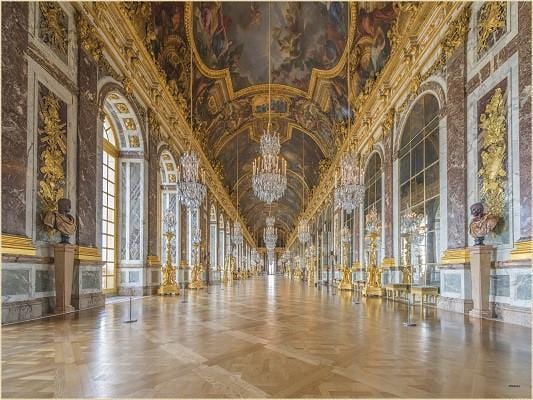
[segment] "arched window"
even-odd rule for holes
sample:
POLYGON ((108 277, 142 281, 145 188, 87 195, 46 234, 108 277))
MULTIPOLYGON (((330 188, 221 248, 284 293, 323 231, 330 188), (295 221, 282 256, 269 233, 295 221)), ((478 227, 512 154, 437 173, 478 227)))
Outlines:
POLYGON ((217 229, 218 225, 217 224, 217 215, 216 210, 214 205, 212 204, 210 214, 210 237, 209 241, 210 253, 210 264, 212 269, 217 269, 217 236, 218 238, 217 229))
POLYGON ((224 223, 224 219, 223 214, 220 214, 219 217, 218 225, 219 227, 219 231, 218 236, 219 234, 218 243, 218 260, 219 266, 220 268, 224 268, 225 251, 225 238, 224 223))
POLYGON ((102 290, 106 292, 114 291, 116 287, 117 248, 116 233, 117 209, 118 200, 117 197, 117 160, 119 153, 116 135, 108 117, 105 116, 103 124, 103 130, 102 134, 103 138, 102 179, 102 257, 103 264, 102 271, 102 290))
POLYGON ((399 201, 400 219, 410 210, 423 216, 426 232, 412 248, 413 282, 423 284, 432 284, 438 282, 438 275, 436 271, 436 258, 439 245, 439 146, 438 115, 439 107, 437 99, 432 94, 426 94, 416 102, 406 121, 401 139, 399 153, 399 201))

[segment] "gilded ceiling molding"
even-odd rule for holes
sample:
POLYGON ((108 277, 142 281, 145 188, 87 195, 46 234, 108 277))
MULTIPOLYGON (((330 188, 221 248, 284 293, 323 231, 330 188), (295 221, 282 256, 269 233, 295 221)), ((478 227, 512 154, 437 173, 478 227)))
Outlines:
MULTIPOLYGON (((251 86, 237 91, 234 91, 229 69, 215 70, 208 67, 203 61, 196 47, 196 43, 193 39, 193 31, 192 27, 193 17, 192 2, 185 3, 185 28, 188 42, 192 44, 193 51, 195 60, 201 73, 207 77, 213 79, 222 79, 225 83, 230 100, 252 94, 263 94, 268 91, 268 84, 260 84, 251 86)), ((302 97, 309 99, 313 97, 317 84, 320 79, 330 79, 338 75, 345 65, 352 42, 355 34, 356 24, 354 23, 349 28, 345 47, 341 56, 336 66, 328 70, 322 70, 313 68, 307 93, 306 91, 280 84, 272 84, 271 87, 273 93, 290 95, 302 97)), ((358 7, 357 2, 349 2, 350 6, 350 17, 351 21, 357 21, 357 15, 358 7)))
MULTIPOLYGON (((90 16, 94 23, 93 30, 100 33, 104 47, 109 46, 109 55, 125 77, 130 76, 128 60, 124 51, 124 44, 127 43, 138 52, 139 60, 136 65, 135 81, 131 81, 131 91, 140 97, 146 104, 150 105, 159 117, 160 124, 168 131, 172 133, 168 141, 181 152, 189 141, 192 148, 198 152, 203 167, 206 171, 207 185, 211 193, 223 207, 230 219, 242 221, 228 194, 221 183, 198 142, 195 138, 187 122, 187 107, 176 99, 173 94, 160 70, 155 64, 145 44, 139 37, 131 21, 122 9, 119 3, 107 3, 102 5, 97 2, 78 2, 73 5, 81 12, 90 16), (159 97, 159 107, 155 107, 156 101, 155 94, 152 88, 157 85, 161 86, 161 91, 155 91, 159 97)), ((245 224, 243 226, 243 233, 245 238, 250 244, 255 243, 245 224)))
MULTIPOLYGON (((398 19, 398 24, 391 35, 399 34, 393 41, 398 48, 404 48, 403 43, 416 34, 419 39, 418 60, 425 54, 434 52, 434 42, 440 42, 440 52, 438 60, 444 59, 444 63, 438 61, 432 72, 426 72, 428 77, 445 66, 445 61, 452 55, 454 50, 465 40, 471 11, 470 6, 459 3, 417 3, 413 6, 409 6, 409 11, 403 9, 404 13, 408 12, 407 17, 400 15, 398 19), (434 29, 427 21, 440 19, 439 27, 450 26, 441 42, 442 29, 434 29), (437 17, 440 12, 445 17, 437 17)), ((395 104, 405 91, 409 93, 418 92, 426 78, 426 74, 415 73, 413 77, 406 68, 402 67, 404 53, 392 50, 390 59, 375 80, 367 80, 364 88, 356 99, 354 108, 357 115, 363 115, 368 111, 373 116, 385 115, 390 108, 395 108, 395 104), (378 98, 382 98, 381 107, 376 107, 378 98), (390 83, 390 92, 386 87, 385 83, 390 83)), ((315 189, 303 216, 309 220, 327 203, 331 201, 335 171, 338 167, 342 155, 348 148, 354 137, 360 138, 358 145, 359 152, 364 148, 369 140, 368 131, 362 128, 362 118, 356 118, 350 133, 335 156, 327 170, 321 175, 319 183, 315 189)), ((377 124, 383 122, 383 117, 374 118, 370 132, 374 132, 378 129, 377 124)), ((297 233, 295 228, 287 242, 289 246, 296 240, 297 233)), ((405 6, 398 4, 399 8, 408 7, 406 2, 405 6)), ((399 107, 396 116, 400 112, 399 107)))

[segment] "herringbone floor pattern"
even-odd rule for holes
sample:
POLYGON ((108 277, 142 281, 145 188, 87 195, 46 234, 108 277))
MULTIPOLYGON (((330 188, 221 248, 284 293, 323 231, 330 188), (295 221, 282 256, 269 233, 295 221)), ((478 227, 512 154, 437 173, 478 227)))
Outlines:
POLYGON ((238 282, 231 288, 212 287, 209 291, 188 292, 177 298, 151 297, 133 301, 133 314, 139 322, 126 325, 128 303, 119 303, 62 318, 55 318, 2 327, 2 397, 35 398, 48 397, 140 397, 144 398, 209 397, 283 398, 306 397, 409 397, 531 397, 531 335, 529 329, 497 322, 470 320, 462 315, 427 309, 422 314, 419 306, 414 309, 416 327, 406 328, 402 324, 406 317, 406 306, 379 299, 361 299, 358 305, 351 294, 307 287, 302 284, 272 277, 238 282))

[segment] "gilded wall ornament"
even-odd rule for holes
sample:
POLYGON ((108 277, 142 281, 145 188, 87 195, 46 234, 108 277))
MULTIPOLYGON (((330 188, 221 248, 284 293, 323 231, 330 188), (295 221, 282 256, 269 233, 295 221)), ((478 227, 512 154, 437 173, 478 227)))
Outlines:
POLYGON ((65 128, 66 124, 61 122, 60 111, 60 101, 58 97, 51 93, 40 99, 40 106, 39 115, 42 126, 39 130, 41 143, 45 146, 40 155, 42 180, 39 181, 39 196, 42 202, 42 211, 43 215, 51 211, 56 210, 59 199, 64 198, 65 173, 63 167, 67 147, 66 142, 66 133, 65 128))
POLYGON ((68 41, 68 17, 60 5, 56 2, 50 2, 47 1, 38 3, 41 16, 39 28, 39 35, 42 40, 53 47, 60 55, 65 56, 67 55, 68 41))
POLYGON ((477 49, 478 57, 491 46, 490 40, 493 38, 504 32, 506 28, 507 7, 506 2, 500 2, 497 1, 493 2, 487 2, 482 5, 478 13, 477 28, 477 49))
POLYGON ((103 45, 96 32, 95 27, 88 22, 80 13, 76 13, 76 19, 77 25, 79 38, 81 46, 94 60, 98 62, 102 57, 102 53, 103 45))
POLYGON ((395 109, 394 108, 390 108, 387 113, 386 113, 382 123, 382 132, 384 138, 392 129, 394 122, 395 113, 395 109))
POLYGON ((499 217, 503 217, 505 200, 505 188, 507 179, 506 164, 506 150, 507 146, 506 139, 506 116, 505 103, 501 87, 497 88, 486 107, 484 112, 480 117, 479 125, 483 133, 480 156, 480 168, 478 174, 481 180, 480 198, 487 207, 490 213, 499 217))

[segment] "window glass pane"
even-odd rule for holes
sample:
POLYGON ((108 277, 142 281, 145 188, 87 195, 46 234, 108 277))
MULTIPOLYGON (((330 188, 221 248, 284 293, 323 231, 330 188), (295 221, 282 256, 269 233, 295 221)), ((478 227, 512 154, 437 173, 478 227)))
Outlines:
POLYGON ((418 174, 422 169, 423 167, 423 143, 419 143, 416 147, 414 147, 411 153, 411 174, 414 175, 418 174))
POLYGON ((415 177, 411 179, 411 205, 415 205, 424 200, 424 195, 423 174, 420 174, 415 177))
POLYGON ((425 173, 426 199, 431 198, 439 194, 439 164, 437 163, 431 167, 426 170, 425 173))
POLYGON ((438 160, 439 154, 438 130, 434 130, 425 138, 425 165, 426 167, 438 160))
POLYGON ((400 159, 400 184, 402 184, 407 181, 409 180, 410 174, 410 156, 408 153, 407 155, 400 159))
POLYGON ((410 190, 410 186, 409 182, 407 182, 400 187, 400 201, 401 207, 400 205, 401 210, 403 210, 407 208, 410 203, 409 198, 410 190))

